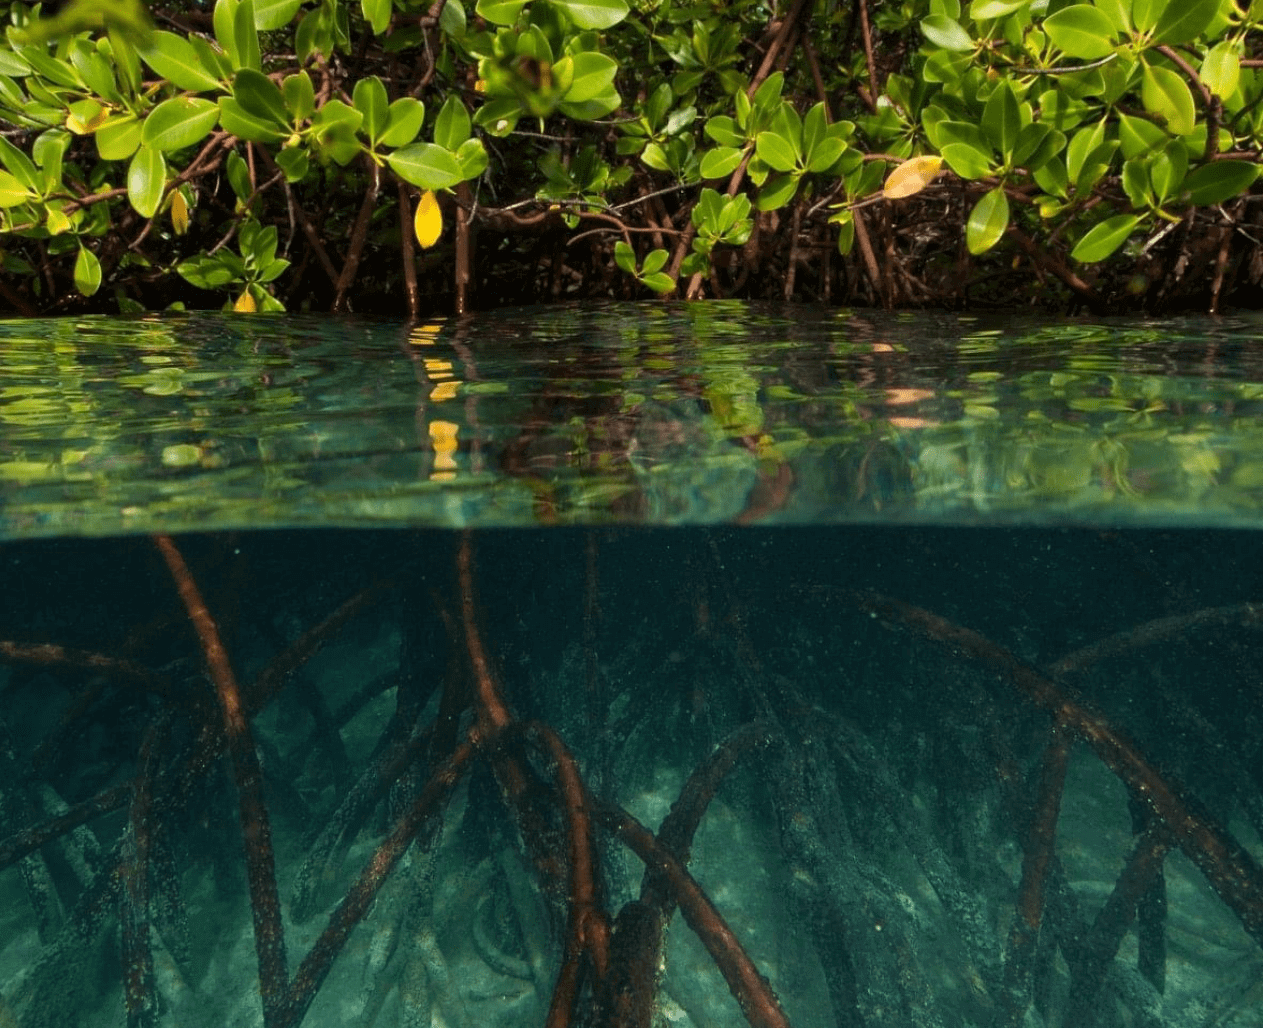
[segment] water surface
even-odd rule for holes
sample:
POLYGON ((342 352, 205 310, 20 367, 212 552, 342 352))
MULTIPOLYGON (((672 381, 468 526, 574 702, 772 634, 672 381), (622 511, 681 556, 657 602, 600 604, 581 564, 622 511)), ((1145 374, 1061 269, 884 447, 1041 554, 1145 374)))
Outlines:
POLYGON ((1263 705, 1260 682, 1263 319, 1046 323, 706 305, 554 308, 408 327, 358 320, 210 316, 8 323, 0 326, 0 1028, 533 1028, 547 1024, 589 1028, 1262 1028, 1263 1020, 1263 705))

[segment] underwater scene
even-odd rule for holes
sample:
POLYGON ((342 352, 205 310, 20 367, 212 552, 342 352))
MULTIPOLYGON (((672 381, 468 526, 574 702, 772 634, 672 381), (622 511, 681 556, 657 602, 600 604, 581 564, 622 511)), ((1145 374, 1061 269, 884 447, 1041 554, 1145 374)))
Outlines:
POLYGON ((957 319, 794 318, 740 305, 701 305, 711 312, 588 310, 416 327, 217 318, 0 325, 0 1028, 342 1028, 1260 1028, 1263 1024, 1263 598, 1261 366, 1252 357, 1263 322, 1224 319, 1211 331, 1130 323, 1069 326, 1056 347, 1045 328, 957 319))

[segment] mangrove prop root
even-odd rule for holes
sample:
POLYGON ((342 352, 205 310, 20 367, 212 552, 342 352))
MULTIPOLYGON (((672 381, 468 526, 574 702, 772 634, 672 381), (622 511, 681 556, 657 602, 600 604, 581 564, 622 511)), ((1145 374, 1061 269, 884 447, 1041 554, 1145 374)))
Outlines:
POLYGON ((1072 737, 1060 724, 1054 726, 1042 763, 1035 809, 1027 835, 1016 914, 1008 942, 1001 1016, 997 1023, 1015 1028, 1023 1023, 1031 997, 1031 977, 1043 912, 1047 879, 1054 852, 1056 832, 1072 737))
POLYGON ((297 970, 283 1011, 276 1021, 276 1028, 295 1028, 299 1024, 354 928, 365 915, 381 887, 418 832, 441 805, 463 773, 475 752, 472 743, 464 742, 451 757, 436 769, 418 796, 400 818, 391 834, 382 842, 343 900, 331 915, 327 926, 297 970))
POLYGON ((237 788, 251 902, 265 1026, 272 1028, 281 1023, 279 1018, 288 994, 288 971, 269 819, 262 792, 262 773, 240 691, 217 627, 183 558, 170 536, 158 535, 153 538, 170 571, 201 644, 222 711, 234 777, 237 788))
POLYGON ((1206 609, 1153 620, 1119 633, 1077 650, 1057 660, 1048 670, 1053 676, 1059 678, 1070 673, 1081 671, 1106 659, 1182 636, 1197 628, 1222 626, 1263 627, 1263 603, 1242 603, 1206 609))
POLYGON ((134 779, 107 788, 89 799, 75 805, 63 813, 39 824, 19 831, 0 843, 0 871, 50 842, 99 816, 127 805, 132 796, 135 785, 134 779))
POLYGON ((1035 705, 1052 713, 1056 721, 1084 740, 1107 767, 1125 783, 1135 800, 1149 809, 1170 830, 1172 837, 1237 917, 1251 937, 1263 945, 1263 870, 1249 853, 1214 820, 1188 800, 1149 763, 1136 746, 1099 715, 1077 704, 1053 681, 980 634, 916 606, 870 592, 857 597, 861 608, 909 629, 1005 677, 1035 705))
POLYGON ((677 904, 686 921, 707 949, 752 1028, 789 1028, 789 1022, 770 984, 759 972, 718 910, 686 868, 633 816, 619 808, 604 806, 597 808, 600 821, 621 839, 647 866, 657 868, 674 891, 677 904))

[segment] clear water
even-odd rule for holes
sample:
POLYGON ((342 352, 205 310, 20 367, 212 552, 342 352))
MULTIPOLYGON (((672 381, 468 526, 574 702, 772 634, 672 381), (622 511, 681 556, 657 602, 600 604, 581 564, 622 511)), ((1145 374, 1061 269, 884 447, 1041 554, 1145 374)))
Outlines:
POLYGON ((1263 690, 1260 678, 1263 320, 1050 325, 716 306, 552 309, 410 328, 356 321, 237 318, 0 323, 0 953, 0 1026, 40 1026, 648 1026, 1256 1028, 1263 1025, 1263 690), (188 616, 194 585, 225 648, 221 663, 188 616), (649 879, 626 814, 661 836, 649 879), (735 966, 730 937, 753 965, 738 1001, 719 968, 735 966), (236 682, 243 717, 225 730, 225 667, 236 682), (267 919, 274 880, 283 957, 267 919), (72 830, 55 820, 95 800, 72 830))

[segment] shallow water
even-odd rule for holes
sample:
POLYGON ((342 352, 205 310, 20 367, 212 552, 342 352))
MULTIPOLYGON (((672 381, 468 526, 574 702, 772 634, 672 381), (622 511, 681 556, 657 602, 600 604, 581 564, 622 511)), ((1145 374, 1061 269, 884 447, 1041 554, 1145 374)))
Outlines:
POLYGON ((577 1026, 1131 1026, 1263 1026, 1263 777, 1256 458, 1254 322, 1056 326, 776 313, 727 304, 694 308, 549 311, 408 330, 382 324, 209 319, 133 326, 123 341, 58 325, 8 332, 0 406, 5 547, 0 550, 0 1025, 339 1025, 491 1028, 570 1023, 577 1026), (223 664, 188 614, 196 588, 224 646, 223 664), (733 992, 720 970, 738 965, 718 915, 755 970, 733 992), (647 878, 628 814, 659 836, 647 878), (244 720, 225 719, 226 672, 236 681, 244 720), (55 832, 54 818, 95 799, 78 828, 55 832))

